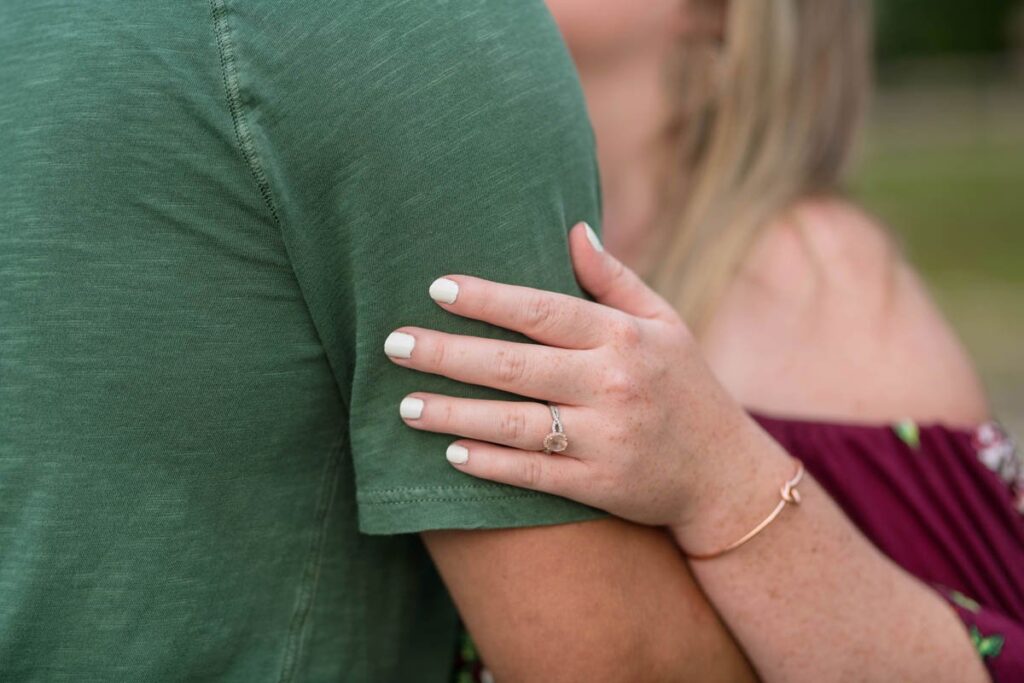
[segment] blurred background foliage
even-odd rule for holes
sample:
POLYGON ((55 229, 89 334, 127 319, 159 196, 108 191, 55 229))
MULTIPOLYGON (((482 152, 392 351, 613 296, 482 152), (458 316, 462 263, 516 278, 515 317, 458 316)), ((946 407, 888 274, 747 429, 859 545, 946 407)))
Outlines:
POLYGON ((974 53, 993 54, 1005 51, 1011 42, 1010 29, 1013 16, 1019 9, 1019 0, 876 0, 875 7, 877 22, 876 38, 879 58, 883 62, 901 57, 974 53))
POLYGON ((935 297, 969 349, 988 387, 997 416, 1024 440, 1024 2, 1017 0, 876 0, 877 86, 860 159, 850 186, 854 195, 889 225, 930 285, 935 297))

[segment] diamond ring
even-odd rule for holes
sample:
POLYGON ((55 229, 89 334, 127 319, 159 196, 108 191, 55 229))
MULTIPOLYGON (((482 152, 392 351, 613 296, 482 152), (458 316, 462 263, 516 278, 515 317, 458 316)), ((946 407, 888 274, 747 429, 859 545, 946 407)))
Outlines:
POLYGON ((549 403, 548 406, 552 416, 552 429, 550 433, 544 437, 543 444, 545 454, 564 451, 568 446, 568 438, 563 429, 557 406, 549 403))

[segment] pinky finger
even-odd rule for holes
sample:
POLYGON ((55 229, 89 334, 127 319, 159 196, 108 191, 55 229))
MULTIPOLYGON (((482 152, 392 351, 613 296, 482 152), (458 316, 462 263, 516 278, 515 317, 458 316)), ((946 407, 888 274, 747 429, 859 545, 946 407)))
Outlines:
POLYGON ((572 498, 571 483, 584 465, 574 458, 560 455, 549 455, 542 452, 517 449, 486 442, 462 439, 451 443, 446 452, 447 461, 457 469, 477 477, 524 488, 572 498))

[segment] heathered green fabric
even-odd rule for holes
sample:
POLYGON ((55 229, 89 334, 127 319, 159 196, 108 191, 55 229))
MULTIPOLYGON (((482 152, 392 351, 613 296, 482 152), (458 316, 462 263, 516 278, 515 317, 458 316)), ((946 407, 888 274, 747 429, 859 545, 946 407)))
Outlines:
POLYGON ((164 2, 4 0, 0 13, 0 681, 443 681, 450 675, 457 614, 415 532, 424 529, 524 526, 587 519, 603 514, 561 499, 482 482, 452 469, 443 458, 450 436, 413 431, 398 418, 398 401, 412 389, 493 399, 508 395, 395 366, 382 354, 386 334, 404 324, 524 341, 514 333, 448 314, 428 299, 427 286, 437 276, 458 272, 579 295, 565 237, 575 220, 599 221, 593 139, 571 63, 540 0, 168 0, 164 2))

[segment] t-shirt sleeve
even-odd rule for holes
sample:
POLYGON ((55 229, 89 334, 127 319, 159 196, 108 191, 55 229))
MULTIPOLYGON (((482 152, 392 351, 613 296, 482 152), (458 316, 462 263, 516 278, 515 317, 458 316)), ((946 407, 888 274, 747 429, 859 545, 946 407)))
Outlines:
POLYGON ((557 497, 480 480, 450 467, 444 451, 455 436, 411 429, 399 418, 399 401, 411 391, 422 391, 482 399, 529 399, 394 365, 383 353, 384 340, 397 326, 412 325, 460 334, 530 342, 520 334, 446 312, 428 297, 428 284, 441 275, 456 273, 583 296, 572 270, 566 234, 574 223, 584 219, 599 229, 599 195, 593 139, 576 76, 553 22, 540 2, 492 1, 469 3, 326 2, 332 9, 320 17, 305 17, 301 36, 280 17, 249 17, 248 30, 263 32, 262 45, 274 40, 266 25, 290 35, 275 49, 247 54, 240 46, 241 74, 249 74, 251 134, 259 150, 292 265, 348 409, 348 430, 360 530, 375 534, 412 532, 430 529, 508 527, 570 522, 604 516, 603 512, 557 497))

